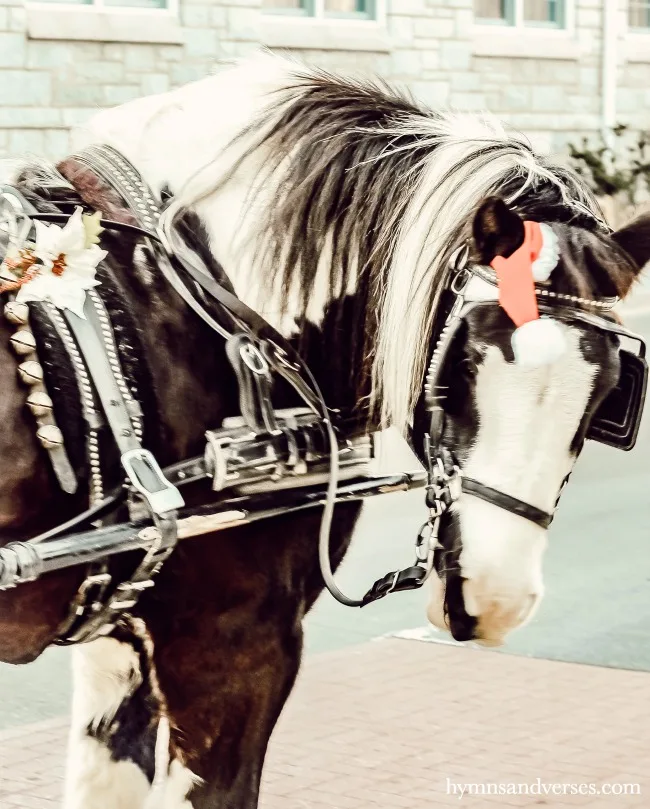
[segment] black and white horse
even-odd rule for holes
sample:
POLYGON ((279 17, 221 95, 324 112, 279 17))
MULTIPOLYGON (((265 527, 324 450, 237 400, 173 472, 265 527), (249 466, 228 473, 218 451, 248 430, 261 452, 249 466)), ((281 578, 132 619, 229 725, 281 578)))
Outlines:
MULTIPOLYGON (((524 237, 523 218, 545 223, 558 250, 547 284, 560 295, 589 300, 625 296, 650 254, 650 219, 641 220, 611 235, 588 191, 574 175, 536 155, 491 118, 427 111, 381 86, 339 78, 266 54, 174 92, 147 98, 98 114, 76 137, 76 148, 107 142, 127 157, 158 196, 187 217, 189 245, 227 273, 238 295, 293 341, 315 374, 331 407, 367 413, 371 425, 393 425, 406 434, 412 426, 432 345, 432 333, 450 255, 468 242, 473 264, 485 265, 516 250, 524 237)), ((65 809, 195 809, 255 807, 266 744, 296 676, 301 655, 302 619, 322 589, 315 544, 319 517, 295 514, 182 543, 118 634, 74 649, 74 699, 65 809)), ((560 323, 566 349, 552 363, 525 365, 512 361, 512 321, 497 308, 470 312, 449 373, 444 442, 454 450, 463 474, 550 513, 582 444, 591 416, 618 379, 618 345, 612 334, 560 323)), ((200 452, 204 431, 238 411, 234 385, 221 345, 161 277, 137 238, 106 232, 103 241, 141 341, 140 371, 150 443, 163 464, 200 452)), ((456 636, 496 644, 530 617, 543 594, 542 561, 548 537, 545 528, 465 492, 445 520, 440 539, 458 563, 441 568, 434 580, 428 618, 456 636)), ((35 438, 2 326, 0 520, 5 541, 59 522, 85 504, 58 491, 35 438)), ((73 569, 0 595, 0 660, 28 663, 53 641, 83 574, 73 569)), ((338 507, 331 542, 338 561, 343 555, 358 515, 358 505, 338 507)), ((113 202, 67 165, 67 174, 88 206, 109 214, 113 202)), ((19 186, 36 206, 49 204, 36 169, 26 168, 19 186)), ((471 291, 478 298, 497 297, 488 285, 471 291)))

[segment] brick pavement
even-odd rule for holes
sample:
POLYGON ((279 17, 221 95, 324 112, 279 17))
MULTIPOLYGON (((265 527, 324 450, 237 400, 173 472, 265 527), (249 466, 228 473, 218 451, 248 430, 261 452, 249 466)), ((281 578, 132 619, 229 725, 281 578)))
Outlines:
MULTIPOLYGON (((639 809, 650 806, 650 674, 537 660, 451 646, 390 639, 308 658, 271 744, 261 799, 261 809, 436 809, 440 807, 574 807, 639 809), (447 793, 447 779, 459 783, 534 783, 538 778, 547 783, 639 783, 641 796, 583 796, 507 795, 457 798, 447 793)), ((0 733, 0 808, 55 809, 60 797, 66 721, 59 719, 0 733)))

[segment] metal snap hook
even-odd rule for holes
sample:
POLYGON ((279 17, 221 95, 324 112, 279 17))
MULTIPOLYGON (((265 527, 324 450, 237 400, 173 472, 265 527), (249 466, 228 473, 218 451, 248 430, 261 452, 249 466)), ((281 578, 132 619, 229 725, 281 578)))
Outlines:
POLYGON ((469 259, 469 246, 467 242, 464 243, 454 250, 449 259, 449 267, 453 270, 460 271, 466 269, 469 259))
POLYGON ((455 294, 459 296, 464 292, 470 279, 472 274, 470 270, 466 268, 463 268, 458 271, 452 280, 450 286, 451 291, 455 294))
POLYGON ((248 343, 240 346, 240 355, 243 361, 250 370, 255 374, 264 375, 268 374, 269 370, 268 364, 259 350, 253 345, 248 343))

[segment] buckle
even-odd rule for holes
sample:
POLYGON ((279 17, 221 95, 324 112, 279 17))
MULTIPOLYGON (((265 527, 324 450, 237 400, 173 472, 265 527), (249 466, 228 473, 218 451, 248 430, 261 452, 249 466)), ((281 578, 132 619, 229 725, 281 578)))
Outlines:
POLYGON ((184 504, 184 500, 178 489, 167 480, 155 458, 149 450, 140 448, 128 451, 121 456, 121 463, 133 488, 144 498, 152 512, 157 516, 161 516, 168 512, 181 508, 184 504))

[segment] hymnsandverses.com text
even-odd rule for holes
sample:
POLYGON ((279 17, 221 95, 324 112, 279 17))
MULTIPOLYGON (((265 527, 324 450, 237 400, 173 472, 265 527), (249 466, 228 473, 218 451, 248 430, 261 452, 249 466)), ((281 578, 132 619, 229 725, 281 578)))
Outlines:
POLYGON ((504 782, 468 783, 456 783, 447 777, 447 794, 455 796, 460 800, 466 797, 475 796, 524 795, 557 796, 641 795, 640 784, 624 783, 552 783, 544 782, 539 778, 534 781, 526 783, 504 782))

